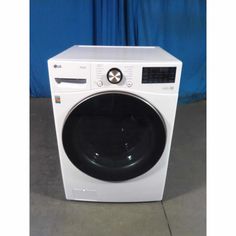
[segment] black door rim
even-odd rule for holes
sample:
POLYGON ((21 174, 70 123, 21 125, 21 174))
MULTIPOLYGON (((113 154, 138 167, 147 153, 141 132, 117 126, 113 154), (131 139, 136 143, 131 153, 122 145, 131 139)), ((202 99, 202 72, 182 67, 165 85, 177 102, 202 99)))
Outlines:
POLYGON ((114 90, 110 90, 108 91, 104 91, 96 93, 93 94, 86 97, 73 106, 68 113, 64 120, 61 137, 62 137, 62 142, 64 150, 67 156, 67 157, 74 166, 85 174, 96 179, 112 182, 119 182, 135 178, 140 176, 148 172, 159 162, 166 147, 167 131, 166 125, 164 120, 161 114, 158 110, 157 108, 144 98, 136 94, 124 91, 114 90), (65 149, 63 139, 63 133, 65 125, 67 120, 70 116, 73 111, 79 106, 88 100, 98 97, 102 95, 107 95, 110 94, 114 94, 130 96, 137 99, 142 102, 149 106, 156 114, 160 119, 162 123, 164 129, 165 135, 164 147, 162 153, 160 157, 152 167, 143 173, 139 173, 139 174, 128 178, 114 179, 106 179, 91 175, 82 170, 76 165, 72 162, 71 158, 68 155, 65 149))

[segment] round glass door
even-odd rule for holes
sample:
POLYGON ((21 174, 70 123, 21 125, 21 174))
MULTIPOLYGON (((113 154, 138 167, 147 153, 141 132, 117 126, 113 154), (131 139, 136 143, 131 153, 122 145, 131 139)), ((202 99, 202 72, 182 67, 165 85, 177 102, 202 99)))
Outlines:
POLYGON ((121 181, 136 177, 143 174, 152 168, 160 159, 165 147, 166 137, 166 133, 164 121, 158 111, 145 101, 134 95, 126 93, 111 92, 113 93, 104 93, 89 97, 80 103, 71 111, 66 120, 63 128, 62 139, 65 151, 71 162, 79 169, 85 173, 95 178, 108 181, 121 181))

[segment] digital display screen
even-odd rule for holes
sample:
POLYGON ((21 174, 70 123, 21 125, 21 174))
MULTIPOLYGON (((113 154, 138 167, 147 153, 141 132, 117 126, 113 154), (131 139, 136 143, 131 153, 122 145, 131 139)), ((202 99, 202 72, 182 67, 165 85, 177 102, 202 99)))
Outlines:
POLYGON ((177 67, 143 67, 142 74, 142 83, 173 83, 175 82, 176 68, 177 67))

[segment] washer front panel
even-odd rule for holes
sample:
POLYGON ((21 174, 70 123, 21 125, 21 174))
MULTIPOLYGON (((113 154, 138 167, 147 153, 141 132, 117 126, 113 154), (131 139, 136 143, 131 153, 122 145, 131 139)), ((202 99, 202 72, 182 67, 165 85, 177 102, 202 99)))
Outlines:
POLYGON ((65 152, 72 163, 81 171, 95 178, 108 181, 121 181, 133 178, 143 174, 152 168, 160 159, 164 150, 166 141, 166 131, 164 122, 159 112, 146 102, 135 95, 127 93, 115 92, 106 92, 89 97, 78 104, 70 113, 66 119, 63 129, 62 136, 62 140, 65 152))

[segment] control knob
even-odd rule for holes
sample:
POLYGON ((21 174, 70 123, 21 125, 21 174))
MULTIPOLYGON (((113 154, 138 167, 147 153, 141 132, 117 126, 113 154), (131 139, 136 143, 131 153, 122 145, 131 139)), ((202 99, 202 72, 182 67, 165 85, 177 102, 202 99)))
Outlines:
POLYGON ((121 81, 123 77, 122 72, 117 68, 113 68, 109 70, 107 74, 107 78, 109 82, 113 84, 117 84, 117 83, 121 82, 121 81))

